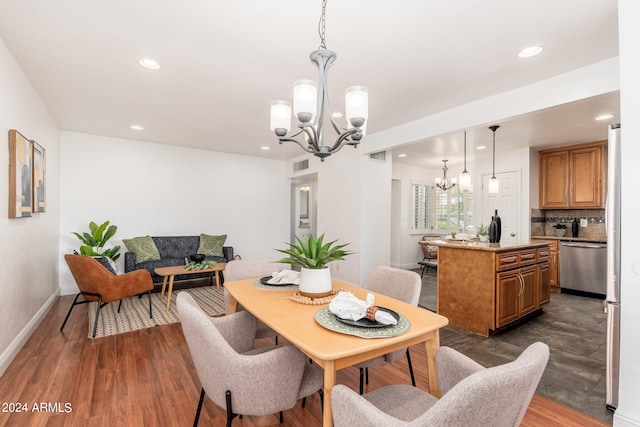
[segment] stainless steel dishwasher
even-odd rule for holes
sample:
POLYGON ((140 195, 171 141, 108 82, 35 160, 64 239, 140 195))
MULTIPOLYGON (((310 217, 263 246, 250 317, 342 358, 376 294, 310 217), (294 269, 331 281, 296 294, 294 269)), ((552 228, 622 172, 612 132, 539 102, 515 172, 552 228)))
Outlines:
POLYGON ((564 242, 560 241, 560 282, 562 290, 575 291, 580 294, 588 296, 605 298, 606 293, 607 269, 607 244, 580 242, 564 242))

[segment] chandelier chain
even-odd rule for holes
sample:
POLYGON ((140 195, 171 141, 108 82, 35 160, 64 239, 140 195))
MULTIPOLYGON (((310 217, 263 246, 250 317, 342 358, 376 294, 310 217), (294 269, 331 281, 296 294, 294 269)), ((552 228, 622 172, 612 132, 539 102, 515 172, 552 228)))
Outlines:
POLYGON ((320 47, 321 48, 326 49, 325 33, 326 15, 326 0, 323 0, 322 5, 322 11, 318 26, 318 32, 321 40, 320 47))

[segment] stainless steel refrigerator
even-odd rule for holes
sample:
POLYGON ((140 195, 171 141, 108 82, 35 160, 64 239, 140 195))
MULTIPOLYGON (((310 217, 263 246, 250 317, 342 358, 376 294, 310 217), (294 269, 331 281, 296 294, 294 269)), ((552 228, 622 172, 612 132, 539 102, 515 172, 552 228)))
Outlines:
POLYGON ((605 309, 607 314, 607 350, 606 383, 606 407, 614 411, 618 404, 619 370, 621 293, 620 288, 620 232, 621 228, 620 199, 620 185, 621 181, 620 160, 620 125, 616 124, 609 127, 608 150, 608 168, 606 214, 607 250, 607 288, 605 309))

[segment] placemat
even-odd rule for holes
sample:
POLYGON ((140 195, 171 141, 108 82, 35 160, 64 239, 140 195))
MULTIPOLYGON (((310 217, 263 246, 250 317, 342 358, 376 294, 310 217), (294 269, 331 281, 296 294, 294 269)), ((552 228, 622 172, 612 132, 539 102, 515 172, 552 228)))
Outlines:
POLYGON ((374 328, 360 327, 348 325, 336 320, 335 315, 330 312, 328 308, 323 308, 315 313, 314 317, 318 324, 326 328, 335 332, 357 336, 363 338, 384 338, 398 336, 404 334, 410 329, 411 325, 408 319, 398 312, 400 317, 396 325, 380 328, 374 328))
POLYGON ((253 282, 253 286, 254 286, 261 289, 274 290, 289 290, 298 289, 298 285, 268 285, 262 284, 260 281, 260 277, 253 282))

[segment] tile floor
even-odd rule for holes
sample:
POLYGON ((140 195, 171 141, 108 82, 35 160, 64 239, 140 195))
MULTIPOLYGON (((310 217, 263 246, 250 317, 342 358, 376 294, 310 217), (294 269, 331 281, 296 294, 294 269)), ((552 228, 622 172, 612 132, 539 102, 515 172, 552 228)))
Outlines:
MULTIPOLYGON (((441 333, 441 345, 454 348, 485 366, 492 366, 505 363, 514 359, 531 343, 541 340, 550 346, 550 359, 537 390, 541 394, 610 424, 614 415, 605 406, 606 317, 602 307, 602 301, 594 299, 553 292, 551 302, 545 306, 543 314, 509 331, 486 338, 453 326, 446 327, 441 333)), ((423 276, 423 285, 420 303, 422 307, 436 311, 436 273, 432 270, 423 276)))

